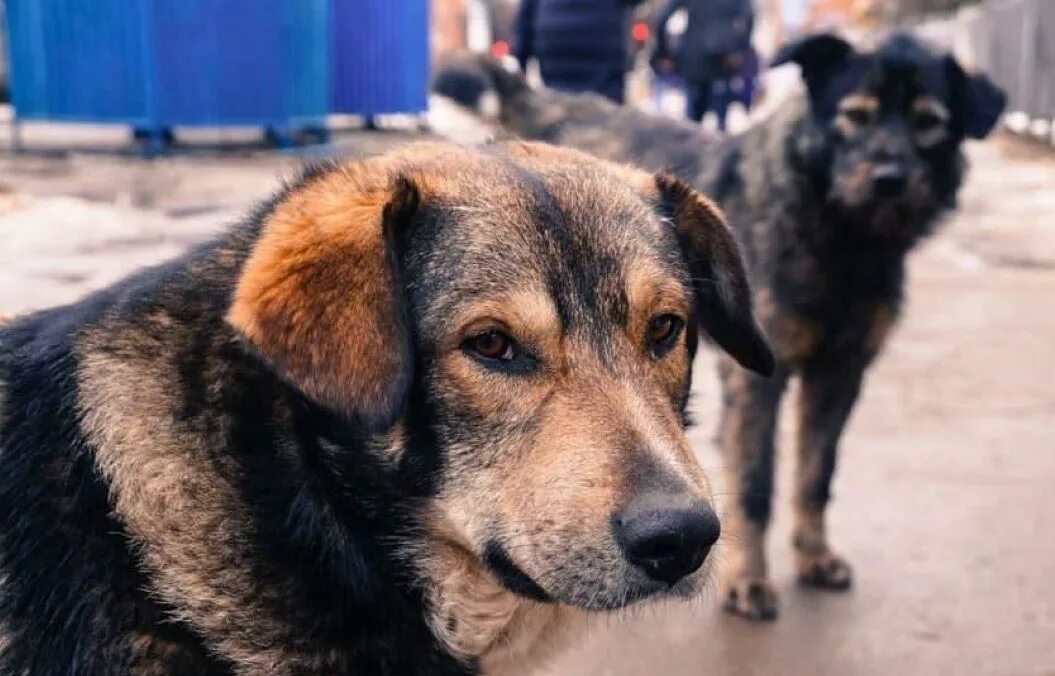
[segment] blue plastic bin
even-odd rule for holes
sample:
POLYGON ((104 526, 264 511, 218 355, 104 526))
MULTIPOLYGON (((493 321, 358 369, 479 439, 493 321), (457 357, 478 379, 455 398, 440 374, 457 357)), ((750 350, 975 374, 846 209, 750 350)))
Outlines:
POLYGON ((280 129, 323 124, 329 105, 329 0, 10 0, 6 3, 12 100, 17 119, 125 123, 151 131, 185 125, 257 125, 280 129))
POLYGON ((426 111, 429 71, 429 0, 332 0, 331 15, 332 83, 332 111, 365 116, 398 113, 420 113, 426 111))

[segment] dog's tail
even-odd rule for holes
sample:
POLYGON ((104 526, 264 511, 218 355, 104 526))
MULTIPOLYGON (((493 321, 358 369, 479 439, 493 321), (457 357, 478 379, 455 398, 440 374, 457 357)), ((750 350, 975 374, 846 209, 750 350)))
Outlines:
POLYGON ((491 56, 466 52, 456 52, 447 56, 442 60, 433 77, 432 88, 434 92, 448 98, 478 114, 491 118, 499 117, 503 109, 515 97, 530 93, 530 86, 520 73, 510 71, 499 61, 491 56))

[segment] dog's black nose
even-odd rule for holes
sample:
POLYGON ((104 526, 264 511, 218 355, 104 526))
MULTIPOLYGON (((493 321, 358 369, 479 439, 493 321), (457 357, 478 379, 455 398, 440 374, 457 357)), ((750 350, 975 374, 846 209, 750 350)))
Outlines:
POLYGON ((872 169, 871 177, 875 191, 881 196, 889 197, 898 195, 903 191, 907 183, 907 175, 905 170, 900 164, 890 162, 877 165, 872 169))
POLYGON ((720 535, 720 523, 714 511, 703 502, 694 502, 685 507, 686 501, 651 495, 639 497, 617 514, 614 520, 616 538, 627 559, 653 579, 671 585, 698 569, 720 535))

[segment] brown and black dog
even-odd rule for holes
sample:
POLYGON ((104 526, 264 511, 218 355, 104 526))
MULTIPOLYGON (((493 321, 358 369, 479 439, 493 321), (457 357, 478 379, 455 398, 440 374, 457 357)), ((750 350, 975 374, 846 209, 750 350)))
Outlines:
POLYGON ((1000 117, 1005 97, 983 74, 965 72, 952 56, 936 52, 908 34, 893 34, 871 51, 860 51, 835 35, 820 34, 786 45, 773 62, 799 65, 806 87, 769 117, 737 137, 719 138, 704 133, 698 125, 658 117, 593 96, 530 89, 519 75, 507 72, 490 59, 460 58, 438 72, 435 89, 475 109, 489 99, 497 103, 499 122, 516 135, 577 147, 601 156, 657 170, 668 169, 718 202, 728 217, 744 249, 760 321, 775 350, 779 364, 774 378, 760 378, 724 360, 720 369, 725 398, 720 436, 732 493, 739 496, 723 519, 737 533, 728 546, 727 610, 755 620, 776 617, 778 600, 767 576, 763 538, 771 512, 777 412, 786 384, 792 376, 801 379, 794 540, 799 580, 807 586, 837 590, 851 586, 851 567, 829 544, 824 519, 839 440, 869 365, 879 352, 901 309, 906 255, 954 205, 964 173, 963 140, 986 136, 1000 117))
POLYGON ((746 367, 768 374, 774 360, 756 325, 738 248, 716 207, 680 182, 541 144, 511 143, 473 151, 440 144, 416 145, 384 156, 311 170, 243 223, 179 260, 151 269, 72 305, 19 318, 0 330, 0 665, 3 674, 465 674, 526 669, 591 615, 649 599, 691 597, 705 582, 719 530, 706 479, 683 432, 698 325, 746 367))

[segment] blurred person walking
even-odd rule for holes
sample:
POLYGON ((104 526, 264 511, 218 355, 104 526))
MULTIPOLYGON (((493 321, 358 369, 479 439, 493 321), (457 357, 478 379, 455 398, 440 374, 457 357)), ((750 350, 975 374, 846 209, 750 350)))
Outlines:
POLYGON ((729 95, 732 85, 742 83, 746 88, 757 76, 757 56, 750 45, 754 21, 754 13, 750 0, 670 0, 657 16, 655 23, 656 47, 651 61, 656 72, 664 75, 676 71, 684 78, 686 89, 686 116, 698 123, 709 109, 717 112, 719 129, 725 130, 725 113, 729 103, 739 97, 729 95), (667 24, 671 17, 680 10, 687 12, 687 24, 676 51, 670 48, 667 24), (752 58, 755 65, 752 73, 752 58))
POLYGON ((712 80, 709 107, 716 115, 718 129, 722 132, 726 131, 726 122, 729 109, 733 103, 740 103, 746 112, 751 109, 760 86, 760 74, 759 57, 753 46, 749 45, 742 55, 742 59, 736 58, 740 63, 739 73, 728 73, 712 80))
POLYGON ((596 92, 620 104, 624 99, 625 75, 628 64, 628 9, 642 0, 522 0, 514 26, 513 53, 523 70, 531 58, 537 59, 544 84, 553 89, 574 92, 596 92))

